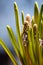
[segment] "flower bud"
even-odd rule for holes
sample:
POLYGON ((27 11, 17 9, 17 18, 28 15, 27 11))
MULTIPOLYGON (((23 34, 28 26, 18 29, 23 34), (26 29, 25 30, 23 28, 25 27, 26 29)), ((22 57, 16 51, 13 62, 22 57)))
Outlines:
POLYGON ((30 22, 30 15, 28 13, 26 16, 26 21, 30 22))

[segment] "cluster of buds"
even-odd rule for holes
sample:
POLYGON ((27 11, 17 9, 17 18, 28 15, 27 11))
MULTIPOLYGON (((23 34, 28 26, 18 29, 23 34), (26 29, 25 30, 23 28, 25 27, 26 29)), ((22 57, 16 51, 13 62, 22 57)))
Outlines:
POLYGON ((24 22, 22 35, 22 44, 25 46, 27 46, 29 42, 28 39, 28 30, 31 26, 30 17, 29 13, 26 17, 26 20, 24 22))

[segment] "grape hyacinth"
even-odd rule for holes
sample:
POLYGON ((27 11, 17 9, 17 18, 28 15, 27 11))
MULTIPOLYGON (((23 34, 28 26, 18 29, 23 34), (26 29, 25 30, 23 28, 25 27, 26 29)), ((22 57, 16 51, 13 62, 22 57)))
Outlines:
MULTIPOLYGON (((20 32, 20 27, 19 22, 20 24, 19 16, 18 7, 15 1, 14 4, 14 9, 15 17, 16 29, 18 40, 19 41, 16 40, 15 35, 12 29, 9 25, 6 26, 8 33, 10 39, 13 47, 21 63, 21 65, 43 65, 43 5, 42 3, 41 7, 39 11, 38 4, 36 1, 34 4, 34 15, 32 16, 32 20, 30 20, 30 16, 31 15, 27 14, 25 19, 24 17, 24 12, 23 11, 21 12, 22 16, 21 14, 22 22, 22 27, 23 29, 21 33, 20 32)), ((10 58, 14 65, 19 65, 17 62, 17 61, 7 46, 4 41, 0 38, 0 44, 3 48, 10 58)))

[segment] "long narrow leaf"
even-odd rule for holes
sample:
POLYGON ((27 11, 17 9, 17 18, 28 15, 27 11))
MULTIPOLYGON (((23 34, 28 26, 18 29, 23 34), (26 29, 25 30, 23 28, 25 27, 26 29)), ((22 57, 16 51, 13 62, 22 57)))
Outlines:
POLYGON ((38 26, 40 38, 41 38, 41 22, 43 10, 43 5, 42 3, 40 11, 39 20, 38 26))
POLYGON ((24 24, 24 12, 22 11, 21 15, 22 13, 22 24, 24 24))
POLYGON ((35 22, 34 19, 34 16, 32 16, 32 22, 31 20, 32 28, 35 22))
POLYGON ((20 48, 21 55, 23 56, 23 50, 21 38, 20 33, 19 21, 19 16, 18 11, 18 7, 15 1, 14 6, 15 15, 16 23, 16 27, 18 38, 18 40, 20 48))
POLYGON ((33 53, 32 44, 30 35, 32 34, 30 34, 31 28, 28 32, 28 36, 29 44, 28 48, 31 59, 33 63, 34 65, 35 63, 34 54, 33 53))
POLYGON ((36 52, 37 60, 39 65, 41 65, 42 61, 41 51, 40 46, 39 39, 38 28, 37 24, 34 24, 35 32, 35 40, 36 50, 35 48, 36 52))
POLYGON ((34 34, 33 27, 30 32, 30 35, 32 47, 34 58, 35 63, 36 61, 36 55, 35 44, 34 38, 34 34))
POLYGON ((38 8, 38 4, 39 3, 35 2, 34 7, 34 19, 36 24, 38 24, 39 14, 38 8))
MULTIPOLYGON (((18 7, 15 1, 14 5, 15 17, 16 23, 16 27, 18 38, 19 45, 20 49, 20 54, 21 52, 22 57, 25 58, 25 56, 24 49, 22 43, 20 31, 19 22, 19 16, 18 11, 18 7)), ((24 59, 25 65, 26 63, 25 59, 24 59)))
POLYGON ((12 43, 12 45, 16 53, 20 60, 22 64, 24 64, 24 60, 20 53, 19 47, 16 41, 15 36, 12 29, 9 25, 7 25, 7 29, 10 39, 12 43))
POLYGON ((3 41, 3 40, 0 39, 0 43, 2 47, 3 47, 5 51, 8 55, 12 61, 14 65, 18 65, 14 57, 6 45, 3 41))
POLYGON ((7 29, 11 42, 13 42, 12 45, 14 45, 15 52, 17 53, 17 56, 19 51, 18 44, 16 41, 15 36, 12 29, 9 25, 7 25, 7 29))

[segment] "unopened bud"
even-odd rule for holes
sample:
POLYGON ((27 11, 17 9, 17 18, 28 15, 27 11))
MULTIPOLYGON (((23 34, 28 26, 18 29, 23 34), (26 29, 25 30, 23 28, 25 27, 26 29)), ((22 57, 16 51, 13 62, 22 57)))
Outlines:
POLYGON ((43 46, 43 40, 41 39, 39 39, 40 45, 41 46, 43 46))
POLYGON ((26 21, 30 22, 30 15, 28 13, 26 16, 26 21))

